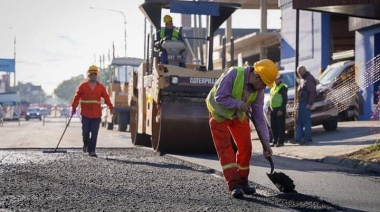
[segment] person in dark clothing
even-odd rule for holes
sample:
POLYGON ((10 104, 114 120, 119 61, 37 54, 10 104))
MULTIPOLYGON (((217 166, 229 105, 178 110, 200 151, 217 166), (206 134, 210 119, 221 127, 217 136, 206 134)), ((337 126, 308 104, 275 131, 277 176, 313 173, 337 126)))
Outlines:
POLYGON ((285 136, 285 119, 286 111, 287 97, 287 93, 288 89, 286 84, 282 82, 281 75, 279 74, 276 78, 275 82, 275 86, 271 88, 270 93, 270 109, 271 127, 273 134, 273 142, 272 147, 276 146, 277 147, 284 146, 285 136))
POLYGON ((311 131, 311 110, 314 100, 316 96, 316 87, 317 83, 314 77, 308 72, 304 66, 299 66, 297 69, 297 73, 300 77, 298 89, 298 113, 295 139, 296 143, 303 144, 307 143, 312 142, 311 131))
MULTIPOLYGON (((156 51, 160 51, 160 63, 164 64, 168 64, 168 54, 165 49, 161 48, 161 45, 164 40, 182 41, 183 42, 184 41, 182 36, 181 31, 173 26, 172 17, 169 15, 165 15, 163 19, 163 20, 165 24, 166 25, 156 32, 155 40, 154 42, 156 51)), ((182 57, 182 58, 178 65, 181 67, 185 67, 186 59, 186 52, 185 50, 181 52, 180 53, 182 57)))

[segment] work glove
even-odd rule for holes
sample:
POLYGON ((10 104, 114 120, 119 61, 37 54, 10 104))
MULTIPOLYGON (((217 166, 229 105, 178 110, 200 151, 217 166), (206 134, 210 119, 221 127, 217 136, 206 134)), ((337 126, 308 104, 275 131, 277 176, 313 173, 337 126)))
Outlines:
POLYGON ((74 108, 71 112, 71 114, 72 116, 76 114, 76 110, 74 108))

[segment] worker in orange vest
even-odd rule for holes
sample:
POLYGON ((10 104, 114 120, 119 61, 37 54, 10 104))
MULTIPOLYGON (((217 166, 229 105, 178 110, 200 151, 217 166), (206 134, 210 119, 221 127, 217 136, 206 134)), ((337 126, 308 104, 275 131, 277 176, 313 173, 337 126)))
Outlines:
POLYGON ((247 114, 252 115, 255 122, 256 131, 259 133, 259 137, 262 145, 265 158, 269 158, 272 154, 272 150, 269 141, 269 131, 264 116, 263 108, 264 102, 264 88, 268 86, 272 87, 278 73, 277 67, 269 58, 255 62, 253 66, 239 67, 232 67, 226 70, 217 81, 207 97, 206 102, 210 115, 209 124, 214 143, 227 185, 231 196, 235 198, 241 198, 245 195, 255 194, 256 190, 254 186, 248 184, 248 179, 252 150, 251 135, 251 131, 247 114), (231 140, 231 136, 237 147, 237 152, 234 151, 231 140))
POLYGON ((79 103, 81 104, 81 109, 80 113, 82 117, 81 121, 82 123, 83 150, 84 153, 88 152, 91 157, 97 157, 96 150, 97 137, 100 125, 101 119, 101 98, 103 98, 105 103, 110 110, 111 114, 113 114, 113 110, 114 108, 109 96, 105 88, 101 83, 97 81, 97 77, 99 74, 99 70, 97 66, 91 65, 87 71, 88 80, 80 84, 76 92, 72 102, 72 109, 71 113, 73 116, 76 112, 76 109, 79 103))

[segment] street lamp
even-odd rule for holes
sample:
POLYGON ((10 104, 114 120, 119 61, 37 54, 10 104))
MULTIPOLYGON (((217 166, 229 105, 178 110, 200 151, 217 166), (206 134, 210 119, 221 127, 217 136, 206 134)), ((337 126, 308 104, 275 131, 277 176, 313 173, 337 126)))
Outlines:
POLYGON ((91 7, 89 8, 92 9, 103 10, 107 11, 116 12, 121 13, 124 19, 124 46, 125 54, 125 58, 127 58, 127 35, 126 22, 127 24, 126 19, 126 15, 124 14, 125 13, 119 10, 107 9, 106 9, 91 7))

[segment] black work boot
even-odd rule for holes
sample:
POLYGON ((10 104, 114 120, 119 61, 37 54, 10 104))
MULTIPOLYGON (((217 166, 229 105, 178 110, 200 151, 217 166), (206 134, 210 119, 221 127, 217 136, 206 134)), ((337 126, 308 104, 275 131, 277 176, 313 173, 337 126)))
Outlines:
POLYGON ((89 152, 89 156, 92 157, 98 157, 96 153, 94 152, 89 152))
POLYGON ((235 187, 237 188, 232 189, 231 193, 230 193, 233 198, 237 198, 238 199, 243 197, 244 195, 244 194, 241 188, 239 187, 235 187))
POLYGON ((256 193, 256 189, 255 186, 247 185, 245 186, 243 186, 242 189, 244 193, 244 194, 248 195, 252 195, 256 193))

